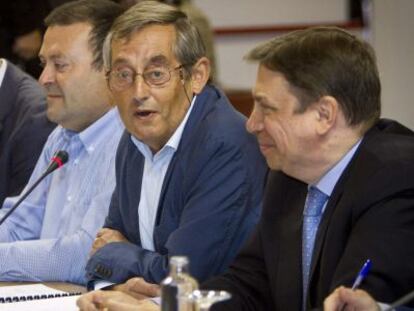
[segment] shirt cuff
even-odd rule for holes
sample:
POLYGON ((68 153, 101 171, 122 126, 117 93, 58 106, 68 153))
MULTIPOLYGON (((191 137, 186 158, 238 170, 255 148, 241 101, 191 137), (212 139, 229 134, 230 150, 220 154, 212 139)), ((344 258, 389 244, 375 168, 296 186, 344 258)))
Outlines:
POLYGON ((97 280, 95 281, 94 282, 94 290, 98 290, 106 288, 106 287, 114 285, 115 283, 103 280, 97 280))
POLYGON ((150 298, 147 298, 156 304, 159 305, 161 305, 161 297, 154 297, 150 298))
MULTIPOLYGON (((384 303, 377 302, 378 305, 380 310, 383 311, 388 309, 389 307, 390 306, 384 303)), ((396 310, 394 309, 392 309, 392 311, 396 310)))

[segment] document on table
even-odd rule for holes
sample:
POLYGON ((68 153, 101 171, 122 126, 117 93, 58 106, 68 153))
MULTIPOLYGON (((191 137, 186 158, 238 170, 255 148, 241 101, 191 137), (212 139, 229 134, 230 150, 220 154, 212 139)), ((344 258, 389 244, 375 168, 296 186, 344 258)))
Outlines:
POLYGON ((53 298, 47 299, 43 299, 30 301, 7 303, 0 304, 0 310, 3 311, 55 311, 57 310, 62 311, 77 311, 78 309, 76 305, 76 301, 80 296, 69 296, 67 297, 53 298))
POLYGON ((69 310, 78 310, 76 306, 76 301, 79 293, 68 293, 64 291, 54 289, 41 284, 32 284, 28 285, 21 285, 0 287, 0 311, 14 310, 12 311, 28 310, 35 311, 39 310, 46 311, 53 311, 60 310, 64 311, 69 310))

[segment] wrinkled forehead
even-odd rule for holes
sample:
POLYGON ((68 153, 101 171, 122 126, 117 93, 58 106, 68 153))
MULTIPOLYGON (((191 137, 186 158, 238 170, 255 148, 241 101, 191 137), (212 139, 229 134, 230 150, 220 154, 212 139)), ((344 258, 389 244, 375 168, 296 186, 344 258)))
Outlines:
POLYGON ((75 24, 59 26, 59 25, 48 27, 44 35, 40 51, 39 52, 39 56, 44 57, 52 57, 59 54, 72 55, 77 57, 81 57, 85 54, 90 54, 92 53, 89 42, 90 33, 92 26, 87 23, 75 23, 75 24))
POLYGON ((142 67, 151 64, 168 66, 177 62, 174 51, 175 45, 175 28, 171 25, 150 25, 131 33, 128 37, 122 38, 113 38, 111 45, 111 60, 112 66, 121 63, 129 62, 136 66, 142 67))

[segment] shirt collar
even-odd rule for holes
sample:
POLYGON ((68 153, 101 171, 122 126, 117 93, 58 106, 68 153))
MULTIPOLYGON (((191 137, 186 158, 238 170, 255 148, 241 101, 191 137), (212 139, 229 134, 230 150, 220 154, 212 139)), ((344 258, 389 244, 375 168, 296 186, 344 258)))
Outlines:
POLYGON ((182 135, 186 124, 190 115, 197 97, 198 96, 194 96, 189 108, 184 118, 173 134, 169 139, 165 145, 154 155, 152 153, 149 147, 145 144, 136 138, 131 134, 131 139, 138 149, 146 159, 151 160, 156 159, 160 155, 166 152, 166 150, 170 150, 174 153, 177 149, 181 140, 182 135))
MULTIPOLYGON (((334 165, 314 186, 327 195, 331 196, 333 190, 337 182, 358 148, 362 140, 362 137, 341 159, 341 160, 334 165)), ((309 187, 311 186, 313 185, 309 185, 309 187)))
POLYGON ((113 123, 114 119, 118 119, 120 121, 118 112, 116 108, 112 108, 101 117, 81 132, 77 133, 71 130, 63 129, 63 135, 66 139, 71 140, 75 136, 80 140, 82 144, 85 149, 90 154, 94 151, 96 146, 100 143, 100 141, 107 138, 113 131, 113 123))
POLYGON ((5 59, 1 58, 0 59, 0 87, 1 87, 5 74, 7 67, 7 61, 5 59))

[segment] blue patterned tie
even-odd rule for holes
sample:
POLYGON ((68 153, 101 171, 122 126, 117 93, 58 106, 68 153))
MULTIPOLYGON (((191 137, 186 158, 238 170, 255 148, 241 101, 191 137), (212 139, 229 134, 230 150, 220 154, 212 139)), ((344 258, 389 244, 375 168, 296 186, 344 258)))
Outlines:
POLYGON ((302 262, 303 284, 303 310, 306 310, 306 302, 307 288, 308 286, 310 269, 315 239, 318 227, 321 219, 322 213, 322 209, 324 205, 328 198, 328 196, 319 190, 315 187, 310 187, 306 200, 303 215, 302 248, 302 262))

